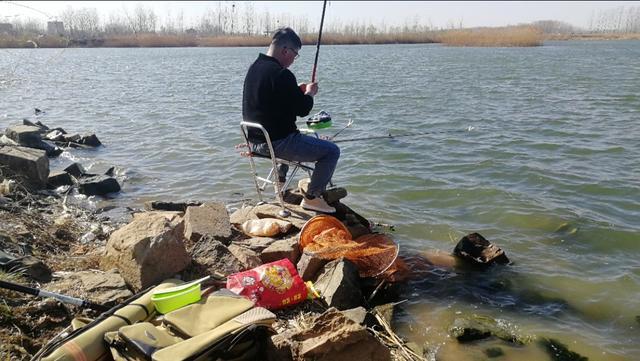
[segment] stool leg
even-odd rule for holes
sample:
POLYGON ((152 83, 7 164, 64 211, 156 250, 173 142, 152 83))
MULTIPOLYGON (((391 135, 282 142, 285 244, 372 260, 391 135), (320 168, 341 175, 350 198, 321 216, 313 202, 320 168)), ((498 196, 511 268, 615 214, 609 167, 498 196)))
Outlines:
POLYGON ((254 157, 249 156, 250 164, 253 176, 254 182, 259 199, 260 202, 263 202, 263 200, 260 188, 258 184, 258 180, 257 178, 258 176, 255 164, 253 158, 254 157))

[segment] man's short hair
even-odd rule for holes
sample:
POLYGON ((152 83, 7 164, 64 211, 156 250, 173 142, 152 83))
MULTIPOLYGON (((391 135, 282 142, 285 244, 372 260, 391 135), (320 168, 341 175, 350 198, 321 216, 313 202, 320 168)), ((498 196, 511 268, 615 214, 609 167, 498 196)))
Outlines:
POLYGON ((272 37, 271 44, 280 47, 286 47, 284 46, 292 47, 296 49, 300 49, 302 47, 302 43, 300 37, 296 34, 294 30, 289 27, 281 28, 276 30, 272 37))

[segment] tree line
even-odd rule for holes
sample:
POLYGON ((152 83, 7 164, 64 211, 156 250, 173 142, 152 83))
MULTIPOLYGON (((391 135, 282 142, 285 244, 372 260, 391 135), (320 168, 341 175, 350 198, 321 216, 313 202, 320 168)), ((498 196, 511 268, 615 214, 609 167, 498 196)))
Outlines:
MULTIPOLYGON (((63 34, 58 34, 74 39, 104 37, 119 35, 153 34, 174 35, 192 34, 206 36, 252 36, 269 34, 281 26, 290 26, 303 35, 316 32, 319 18, 311 21, 305 16, 293 16, 289 14, 277 14, 266 11, 258 13, 251 2, 218 2, 216 6, 208 9, 195 19, 187 20, 181 10, 166 16, 161 19, 152 8, 139 3, 131 10, 124 8, 118 12, 113 12, 106 16, 100 16, 95 8, 75 8, 68 7, 59 14, 57 19, 63 23, 63 34)), ((582 29, 563 22, 549 20, 532 23, 546 33, 576 33, 593 32, 640 33, 640 7, 622 7, 592 13, 589 29, 582 29)), ((444 29, 438 29, 415 16, 400 25, 373 24, 362 21, 347 23, 336 20, 327 23, 324 30, 329 33, 357 36, 372 36, 384 34, 415 33, 458 28, 463 28, 462 22, 457 24, 451 23, 444 29)), ((42 34, 47 32, 45 21, 34 19, 15 19, 11 22, 13 34, 42 34)))

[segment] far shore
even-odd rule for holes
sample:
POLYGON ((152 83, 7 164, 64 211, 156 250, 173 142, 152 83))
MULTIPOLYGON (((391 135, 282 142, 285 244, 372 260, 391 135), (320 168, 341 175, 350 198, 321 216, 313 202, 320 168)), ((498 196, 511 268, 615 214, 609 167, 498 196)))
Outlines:
MULTIPOLYGON (((345 34, 333 33, 323 34, 322 45, 395 44, 421 44, 438 43, 447 46, 503 47, 522 47, 541 46, 546 41, 559 41, 576 40, 580 41, 601 40, 640 40, 640 33, 558 33, 554 34, 544 33, 535 27, 527 26, 514 27, 446 30, 442 31, 365 34, 345 34)), ((195 34, 168 34, 146 33, 144 34, 110 35, 80 38, 72 38, 61 36, 39 35, 0 35, 0 48, 68 48, 133 47, 266 47, 270 41, 269 36, 259 35, 244 36, 239 35, 202 36, 195 34)), ((317 34, 302 35, 303 45, 316 45, 317 34)))

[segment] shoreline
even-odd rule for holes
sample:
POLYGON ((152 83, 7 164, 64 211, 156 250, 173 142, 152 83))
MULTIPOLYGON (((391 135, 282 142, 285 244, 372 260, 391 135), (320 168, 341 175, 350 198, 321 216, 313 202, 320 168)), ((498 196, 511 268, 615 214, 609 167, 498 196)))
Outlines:
MULTIPOLYGON (((611 41, 640 40, 640 33, 621 34, 617 33, 548 34, 518 34, 514 37, 513 31, 523 31, 519 29, 506 31, 492 29, 470 30, 463 29, 437 32, 362 35, 327 34, 323 39, 323 45, 388 45, 411 44, 441 44, 445 46, 520 47, 541 46, 546 41, 611 41)), ((133 35, 72 39, 56 36, 18 36, 0 35, 0 49, 49 48, 146 48, 181 47, 195 48, 202 47, 266 47, 269 43, 269 38, 264 36, 209 36, 185 35, 141 34, 133 35)), ((314 35, 303 35, 302 39, 305 46, 316 45, 314 35)))

